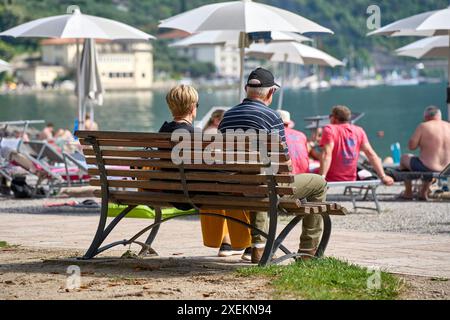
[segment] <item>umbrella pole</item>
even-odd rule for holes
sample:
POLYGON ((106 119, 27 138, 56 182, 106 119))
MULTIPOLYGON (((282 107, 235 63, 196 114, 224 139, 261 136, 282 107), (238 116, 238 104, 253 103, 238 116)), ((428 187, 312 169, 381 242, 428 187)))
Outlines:
POLYGON ((245 60, 245 49, 243 45, 240 48, 240 72, 239 91, 239 102, 243 100, 244 98, 244 86, 245 86, 244 82, 244 78, 245 60))
POLYGON ((81 83, 80 56, 80 46, 79 39, 76 39, 76 53, 77 59, 76 57, 77 65, 76 69, 77 71, 77 100, 78 114, 79 130, 84 130, 84 126, 83 111, 81 93, 81 83))
POLYGON ((245 83, 244 79, 245 67, 245 48, 249 47, 250 43, 247 33, 243 32, 240 32, 239 38, 240 60, 240 72, 239 93, 239 102, 240 102, 245 98, 244 96, 245 92, 244 91, 245 83))
POLYGON ((288 56, 289 55, 285 54, 283 65, 283 76, 282 80, 280 93, 278 106, 278 110, 282 110, 284 99, 284 92, 285 82, 287 78, 287 60, 288 56))
POLYGON ((448 117, 449 122, 450 120, 450 30, 449 33, 449 50, 448 55, 449 53, 448 62, 448 79, 447 98, 448 117))

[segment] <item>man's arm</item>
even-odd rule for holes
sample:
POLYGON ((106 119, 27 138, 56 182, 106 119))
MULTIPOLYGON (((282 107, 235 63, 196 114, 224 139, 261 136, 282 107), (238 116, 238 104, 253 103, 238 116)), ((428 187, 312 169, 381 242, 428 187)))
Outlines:
POLYGON ((332 155, 334 147, 334 143, 328 143, 330 144, 325 144, 323 147, 323 153, 322 151, 321 161, 320 174, 325 177, 326 177, 329 171, 332 161, 332 155))
POLYGON ((416 149, 419 147, 422 134, 422 125, 418 127, 413 135, 409 141, 409 142, 408 146, 411 151, 417 150, 416 149))
POLYGON ((372 147, 370 143, 366 143, 362 145, 361 150, 364 152, 368 159, 370 163, 374 168, 377 174, 380 178, 384 184, 389 186, 394 184, 394 180, 390 177, 386 175, 383 168, 382 163, 380 159, 372 147))

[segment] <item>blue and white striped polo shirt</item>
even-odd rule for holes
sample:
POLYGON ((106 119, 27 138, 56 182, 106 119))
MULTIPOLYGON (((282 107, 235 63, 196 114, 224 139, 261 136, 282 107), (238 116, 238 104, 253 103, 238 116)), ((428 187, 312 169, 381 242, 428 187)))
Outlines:
POLYGON ((245 130, 253 129, 259 132, 274 133, 278 133, 283 142, 286 142, 284 126, 282 119, 278 114, 263 103, 255 100, 245 99, 241 104, 234 107, 225 113, 224 117, 219 127, 220 132, 224 133, 228 130, 236 130, 240 129, 245 130))

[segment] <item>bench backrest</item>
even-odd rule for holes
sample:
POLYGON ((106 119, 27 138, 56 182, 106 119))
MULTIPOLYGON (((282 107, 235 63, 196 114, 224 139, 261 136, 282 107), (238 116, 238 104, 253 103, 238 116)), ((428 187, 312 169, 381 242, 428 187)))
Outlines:
MULTIPOLYGON (((91 186, 102 186, 109 189, 120 188, 126 190, 110 192, 109 197, 112 202, 133 205, 145 204, 164 207, 169 206, 174 203, 189 203, 202 208, 215 209, 239 209, 258 210, 267 209, 270 203, 269 198, 274 193, 279 196, 292 195, 295 190, 288 185, 294 180, 285 144, 269 136, 241 135, 174 136, 171 134, 149 133, 95 132, 80 131, 76 134, 83 146, 87 164, 94 167, 88 170, 90 175, 94 177, 91 181, 91 186)), ((296 209, 299 205, 299 200, 293 200, 286 204, 296 209)))

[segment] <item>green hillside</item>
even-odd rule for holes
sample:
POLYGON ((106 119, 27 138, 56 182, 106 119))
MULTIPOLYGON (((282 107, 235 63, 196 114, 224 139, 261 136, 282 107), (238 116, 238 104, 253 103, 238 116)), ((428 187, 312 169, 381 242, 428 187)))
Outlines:
MULTIPOLYGON (((259 1, 293 11, 330 28, 335 32, 334 36, 325 35, 320 37, 320 46, 339 58, 354 58, 358 67, 370 65, 372 61, 371 53, 376 49, 387 52, 405 43, 411 39, 389 39, 382 37, 366 37, 367 30, 366 23, 368 16, 366 12, 368 6, 375 2, 371 0, 266 0, 259 1)), ((191 9, 200 5, 221 1, 201 0, 100 0, 93 1, 89 0, 72 1, 68 0, 3 0, 0 5, 0 29, 3 30, 36 18, 64 13, 67 7, 72 4, 78 4, 84 13, 102 16, 122 21, 135 26, 153 34, 158 33, 157 25, 159 20, 167 18, 184 10, 191 9)), ((382 11, 382 26, 398 19, 429 10, 444 8, 448 5, 448 0, 381 0, 377 1, 382 11)), ((190 62, 178 59, 174 64, 174 53, 166 47, 163 42, 159 41, 155 43, 156 48, 155 65, 157 69, 172 72, 185 68, 190 62)), ((26 50, 34 50, 38 47, 35 40, 7 40, 0 41, 0 57, 7 60, 17 53, 26 50)))

